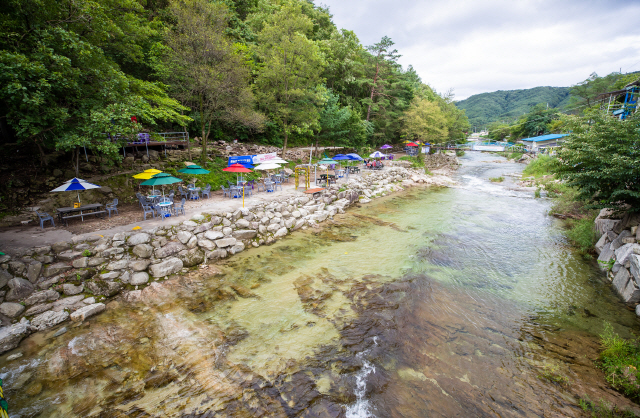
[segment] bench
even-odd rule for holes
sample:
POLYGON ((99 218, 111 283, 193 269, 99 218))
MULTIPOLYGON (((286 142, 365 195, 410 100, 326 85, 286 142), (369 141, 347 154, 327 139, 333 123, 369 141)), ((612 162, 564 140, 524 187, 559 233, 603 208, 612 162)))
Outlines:
POLYGON ((99 215, 103 215, 107 213, 107 211, 105 210, 100 210, 102 211, 97 211, 86 213, 82 213, 70 215, 62 215, 61 218, 65 223, 66 227, 68 224, 67 220, 70 219, 81 217, 83 221, 84 216, 99 215))

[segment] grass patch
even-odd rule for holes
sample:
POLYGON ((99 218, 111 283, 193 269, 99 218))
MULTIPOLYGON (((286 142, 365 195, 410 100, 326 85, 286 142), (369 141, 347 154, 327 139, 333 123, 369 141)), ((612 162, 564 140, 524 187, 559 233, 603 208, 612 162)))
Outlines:
POLYGON ((457 157, 461 157, 465 155, 465 151, 463 150, 456 150, 456 155, 457 157))
POLYGON ((624 339, 614 332, 611 324, 605 321, 604 330, 600 336, 600 343, 603 349, 600 355, 600 366, 604 372, 606 380, 612 387, 631 399, 637 403, 640 399, 640 386, 638 383, 640 363, 640 345, 638 340, 628 340, 624 339))
POLYGON ((519 160, 524 154, 524 152, 518 151, 512 151, 514 152, 508 151, 504 151, 500 152, 496 152, 496 154, 504 157, 511 160, 519 160))
POLYGON ((573 246, 577 248, 580 253, 584 256, 590 258, 590 252, 597 241, 597 237, 594 226, 594 221, 595 217, 587 217, 576 220, 568 220, 568 225, 567 236, 573 246))
POLYGON ((588 396, 579 399, 579 406, 592 417, 595 418, 633 418, 638 417, 631 410, 623 410, 602 400, 598 403, 591 401, 588 396))
POLYGON ((399 160, 408 161, 412 162, 411 163, 411 168, 424 168, 424 160, 419 157, 408 156, 404 156, 399 158, 399 160))
POLYGON ((523 171, 523 177, 533 177, 537 178, 548 175, 553 175, 555 172, 555 170, 559 165, 557 158, 545 155, 540 155, 535 159, 531 161, 523 171))
POLYGON ((492 177, 488 179, 492 182, 495 182, 500 183, 498 182, 502 182, 506 179, 505 178, 501 176, 499 177, 492 177))

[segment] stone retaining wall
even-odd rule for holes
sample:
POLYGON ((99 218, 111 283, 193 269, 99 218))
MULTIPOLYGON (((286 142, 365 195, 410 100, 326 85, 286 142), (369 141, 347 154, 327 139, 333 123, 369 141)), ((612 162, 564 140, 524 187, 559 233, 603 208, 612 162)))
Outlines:
MULTIPOLYGON (((595 221, 595 228, 601 236, 595 246, 596 251, 599 255, 598 262, 601 268, 605 271, 614 288, 626 303, 637 305, 640 301, 640 233, 638 226, 640 222, 640 214, 627 213, 617 218, 614 212, 604 208, 595 221)), ((640 317, 640 304, 636 308, 636 314, 640 317)))
POLYGON ((165 280, 171 275, 183 273, 202 263, 211 263, 238 253, 248 248, 269 244, 300 228, 317 225, 357 202, 367 203, 374 199, 416 184, 448 185, 451 181, 445 177, 431 177, 403 167, 392 167, 383 171, 366 173, 339 186, 333 185, 315 199, 307 195, 292 197, 230 212, 204 212, 178 225, 162 226, 150 230, 116 234, 112 237, 95 236, 91 238, 20 250, 0 258, 0 318, 4 326, 0 329, 0 353, 13 349, 30 333, 47 329, 68 320, 81 321, 104 310, 106 300, 124 292, 128 300, 135 300, 143 288, 154 281, 165 280))

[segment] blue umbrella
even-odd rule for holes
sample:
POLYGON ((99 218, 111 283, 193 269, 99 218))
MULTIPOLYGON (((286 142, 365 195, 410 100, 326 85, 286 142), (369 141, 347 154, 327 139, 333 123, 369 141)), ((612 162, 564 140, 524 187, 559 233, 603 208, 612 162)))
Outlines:
POLYGON ((333 156, 333 160, 339 161, 342 160, 349 160, 351 159, 347 156, 342 154, 339 154, 334 157, 333 156))
POLYGON ((362 161, 364 159, 359 156, 360 155, 353 153, 351 153, 346 155, 349 159, 354 160, 362 161))
POLYGON ((80 203, 79 191, 99 188, 102 187, 88 182, 82 179, 73 178, 57 188, 50 191, 53 192, 74 191, 78 191, 78 200, 80 203))

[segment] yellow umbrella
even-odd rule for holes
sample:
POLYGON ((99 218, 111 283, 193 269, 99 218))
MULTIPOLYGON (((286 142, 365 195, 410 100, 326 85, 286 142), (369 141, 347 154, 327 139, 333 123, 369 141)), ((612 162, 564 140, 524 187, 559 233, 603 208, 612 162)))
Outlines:
POLYGON ((161 173, 162 171, 155 169, 148 169, 141 173, 139 173, 133 176, 133 178, 147 180, 151 179, 154 175, 161 173))

